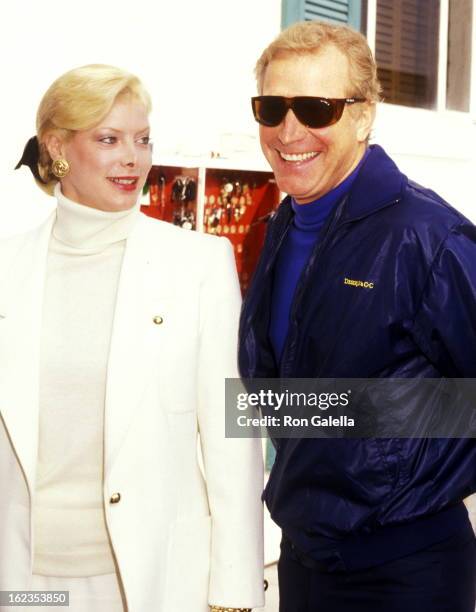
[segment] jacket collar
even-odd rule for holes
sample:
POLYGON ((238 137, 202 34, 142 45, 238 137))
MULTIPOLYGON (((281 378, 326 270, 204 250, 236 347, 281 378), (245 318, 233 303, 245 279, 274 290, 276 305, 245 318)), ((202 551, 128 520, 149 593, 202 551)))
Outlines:
POLYGON ((401 199, 403 192, 408 181, 407 177, 401 173, 397 166, 379 145, 371 145, 369 154, 363 164, 356 179, 349 192, 347 201, 340 223, 359 219, 369 215, 401 199))
MULTIPOLYGON (((343 197, 347 199, 338 224, 359 219, 369 215, 401 199, 409 179, 401 172, 393 161, 379 145, 371 145, 369 154, 363 164, 348 194, 343 197)), ((290 196, 286 196, 278 209, 276 217, 276 232, 279 236, 281 231, 288 225, 293 216, 290 196)))

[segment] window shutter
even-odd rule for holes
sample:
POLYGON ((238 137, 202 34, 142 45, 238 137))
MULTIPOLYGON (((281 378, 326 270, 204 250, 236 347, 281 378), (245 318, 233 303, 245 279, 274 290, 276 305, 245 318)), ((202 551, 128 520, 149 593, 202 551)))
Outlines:
POLYGON ((282 0, 282 26, 286 27, 297 21, 308 20, 321 20, 336 23, 349 25, 360 31, 361 26, 361 0, 282 0))
POLYGON ((421 4, 419 0, 377 0, 376 55, 379 78, 384 91, 384 97, 387 102, 413 106, 432 107, 436 95, 439 1, 421 4))
POLYGON ((304 20, 313 20, 317 19, 346 24, 348 23, 349 0, 305 0, 304 5, 304 20))

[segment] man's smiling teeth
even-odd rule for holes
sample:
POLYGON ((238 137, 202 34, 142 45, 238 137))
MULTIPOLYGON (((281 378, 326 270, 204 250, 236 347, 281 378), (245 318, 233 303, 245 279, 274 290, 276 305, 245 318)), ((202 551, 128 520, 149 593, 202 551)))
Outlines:
POLYGON ((298 162, 308 160, 317 156, 318 152, 313 151, 304 153, 297 153, 289 154, 279 151, 280 157, 286 161, 298 162))
POLYGON ((110 181, 121 184, 128 185, 134 184, 137 180, 138 179, 125 179, 113 178, 109 178, 110 181))

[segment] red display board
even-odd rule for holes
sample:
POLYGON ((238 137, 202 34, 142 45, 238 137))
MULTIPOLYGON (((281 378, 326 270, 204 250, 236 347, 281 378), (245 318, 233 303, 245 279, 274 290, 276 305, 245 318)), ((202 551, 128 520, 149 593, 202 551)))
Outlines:
POLYGON ((143 212, 148 215, 187 228, 227 237, 233 245, 238 273, 242 290, 245 293, 257 262, 264 240, 266 224, 279 203, 280 195, 272 174, 268 172, 227 169, 205 168, 205 190, 198 191, 199 169, 170 166, 153 166, 148 179, 150 201, 150 205, 142 207, 143 212), (203 219, 203 225, 197 228, 197 219, 203 219), (192 183, 186 193, 186 183, 192 183))

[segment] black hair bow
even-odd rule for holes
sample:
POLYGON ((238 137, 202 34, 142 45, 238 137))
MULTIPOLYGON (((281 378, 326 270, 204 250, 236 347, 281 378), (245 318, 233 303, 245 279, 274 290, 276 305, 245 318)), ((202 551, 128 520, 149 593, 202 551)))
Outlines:
POLYGON ((37 136, 33 136, 33 137, 29 139, 25 147, 21 158, 15 167, 15 170, 19 168, 23 165, 25 165, 29 167, 35 179, 43 184, 47 183, 43 179, 39 173, 38 167, 39 157, 39 145, 38 141, 37 136))

